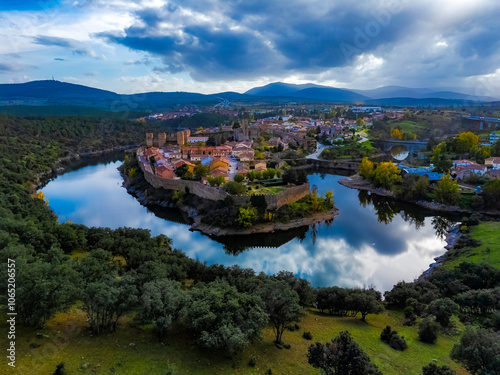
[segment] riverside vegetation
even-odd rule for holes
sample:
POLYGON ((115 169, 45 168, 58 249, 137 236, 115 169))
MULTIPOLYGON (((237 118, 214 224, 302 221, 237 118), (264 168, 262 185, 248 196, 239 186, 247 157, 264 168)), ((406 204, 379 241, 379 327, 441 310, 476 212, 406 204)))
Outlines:
MULTIPOLYGON (((438 268, 425 280, 395 285, 382 302, 380 293, 372 289, 318 288, 286 271, 270 276, 237 267, 210 266, 186 257, 164 234, 152 238, 148 230, 125 228, 90 228, 68 222, 60 224, 35 186, 36 175, 51 168, 58 159, 66 154, 129 143, 137 124, 108 122, 86 126, 85 119, 19 119, 2 115, 0 119, 0 146, 2 165, 0 172, 0 256, 5 263, 7 258, 16 259, 18 312, 17 373, 148 373, 152 374, 179 373, 319 373, 320 368, 328 373, 375 374, 414 374, 465 373, 462 365, 474 374, 499 374, 499 337, 492 333, 498 323, 500 270, 485 264, 462 263, 456 268, 438 268), (380 332, 389 325, 404 337, 408 347, 405 351, 394 350, 380 339, 380 332), (355 362, 334 348, 346 347, 363 361, 355 362), (477 308, 467 307, 481 293, 489 294, 488 306, 479 298, 477 308), (430 345, 419 331, 428 331, 437 338, 430 345), (472 354, 478 351, 485 354, 479 358, 472 354), (464 323, 471 326, 463 335, 464 323), (76 137, 67 135, 78 132, 76 137)), ((5 284, 0 295, 5 298, 5 284)))

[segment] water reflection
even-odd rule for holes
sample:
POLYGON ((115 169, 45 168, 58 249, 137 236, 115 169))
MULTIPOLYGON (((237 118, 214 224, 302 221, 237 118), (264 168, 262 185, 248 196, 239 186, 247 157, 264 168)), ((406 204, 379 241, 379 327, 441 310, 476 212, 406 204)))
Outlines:
POLYGON ((406 159, 409 155, 409 151, 407 146, 403 145, 396 145, 391 148, 391 156, 395 159, 399 161, 402 161, 406 159))
POLYGON ((434 228, 436 220, 427 212, 386 199, 365 194, 342 186, 337 182, 342 176, 327 174, 313 174, 309 176, 310 182, 318 187, 319 195, 333 189, 335 203, 341 212, 332 223, 300 228, 291 231, 241 237, 228 237, 215 240, 198 232, 191 232, 178 211, 155 209, 155 213, 140 205, 121 185, 122 181, 117 169, 120 162, 85 167, 58 177, 42 189, 61 222, 68 220, 86 225, 116 228, 124 226, 149 229, 153 235, 164 234, 172 238, 174 247, 181 249, 189 256, 210 264, 237 265, 271 274, 286 270, 311 281, 314 286, 325 286, 329 285, 350 286, 374 285, 381 291, 390 289, 395 282, 414 279, 433 262, 433 258, 443 253, 445 244, 434 228))

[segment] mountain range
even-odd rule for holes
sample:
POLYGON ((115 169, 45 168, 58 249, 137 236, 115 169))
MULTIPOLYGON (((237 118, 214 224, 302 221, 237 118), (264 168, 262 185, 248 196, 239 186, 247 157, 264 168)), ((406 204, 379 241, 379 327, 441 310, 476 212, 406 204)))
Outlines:
POLYGON ((79 106, 111 111, 153 111, 171 108, 176 105, 198 104, 203 105, 214 105, 224 100, 250 103, 255 102, 309 102, 346 103, 370 105, 403 106, 441 106, 474 105, 499 100, 491 97, 477 97, 461 92, 438 89, 422 88, 417 89, 398 86, 386 86, 371 90, 352 90, 312 84, 291 84, 278 82, 259 87, 253 88, 242 94, 235 92, 225 92, 207 95, 203 94, 186 92, 151 92, 127 95, 81 85, 51 80, 44 80, 15 84, 0 84, 0 106, 6 107, 19 105, 40 106, 79 106))

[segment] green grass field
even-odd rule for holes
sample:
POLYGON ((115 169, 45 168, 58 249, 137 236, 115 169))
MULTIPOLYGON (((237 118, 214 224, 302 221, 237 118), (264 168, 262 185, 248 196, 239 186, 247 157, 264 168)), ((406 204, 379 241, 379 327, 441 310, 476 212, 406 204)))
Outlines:
POLYGON ((415 122, 406 120, 402 121, 397 121, 391 122, 391 129, 397 127, 395 126, 399 126, 403 132, 417 134, 417 136, 421 135, 425 130, 426 129, 426 125, 422 123, 415 122))
POLYGON ((471 237, 482 242, 482 243, 479 247, 465 249, 452 258, 446 261, 443 266, 449 269, 457 266, 464 261, 476 263, 486 263, 492 266, 500 269, 500 222, 483 222, 478 225, 470 227, 470 233, 471 237))
MULTIPOLYGON (((241 353, 232 356, 198 348, 189 334, 178 327, 172 329, 163 343, 159 342, 151 332, 150 327, 135 326, 129 316, 123 319, 116 333, 93 336, 86 330, 86 318, 82 311, 75 307, 67 313, 60 313, 50 320, 44 329, 40 331, 18 327, 17 350, 17 365, 14 374, 51 374, 58 363, 65 362, 69 374, 110 374, 165 375, 170 371, 174 374, 262 374, 270 368, 273 374, 321 374, 307 363, 307 347, 317 341, 326 343, 343 330, 348 330, 356 341, 385 375, 419 375, 423 366, 434 360, 440 365, 449 365, 461 375, 468 374, 448 357, 454 343, 458 342, 460 335, 448 336, 441 333, 435 345, 418 342, 417 327, 402 327, 402 312, 389 310, 379 315, 369 315, 366 322, 353 318, 338 318, 310 310, 300 324, 300 329, 292 332, 285 331, 284 342, 291 345, 291 349, 279 349, 274 346, 272 328, 264 329, 262 340, 253 344, 241 353), (394 350, 380 340, 380 332, 388 324, 405 338, 409 348, 402 353, 394 350), (303 331, 311 331, 314 340, 302 339, 303 331), (256 367, 249 367, 248 363, 251 358, 256 358, 256 367), (46 338, 37 338, 36 332, 42 332, 46 338)), ((463 331, 463 326, 456 321, 458 331, 463 331)), ((4 319, 0 327, 5 328, 4 319)))

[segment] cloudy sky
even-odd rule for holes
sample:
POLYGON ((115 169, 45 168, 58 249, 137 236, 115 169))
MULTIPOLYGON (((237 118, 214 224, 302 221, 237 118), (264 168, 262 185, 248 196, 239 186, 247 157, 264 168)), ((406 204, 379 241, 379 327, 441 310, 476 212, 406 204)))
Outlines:
POLYGON ((348 0, 47 0, 0 0, 0 83, 9 83, 52 78, 67 82, 78 83, 122 93, 153 91, 191 91, 209 93, 229 90, 242 92, 252 87, 278 81, 293 83, 314 83, 348 88, 369 89, 387 85, 400 85, 412 87, 466 87, 468 92, 477 95, 499 96, 500 90, 500 2, 495 0, 366 0, 355 2, 348 0))

